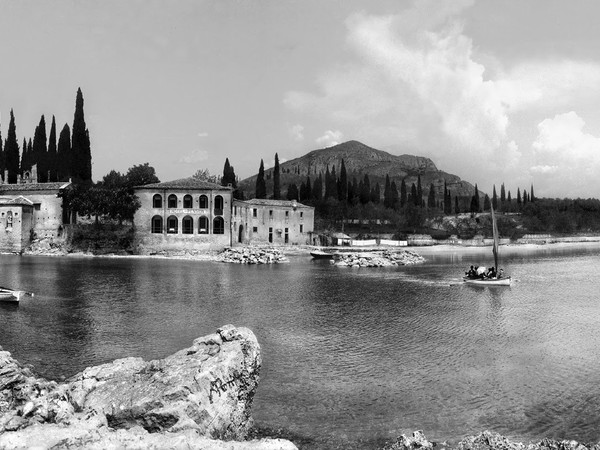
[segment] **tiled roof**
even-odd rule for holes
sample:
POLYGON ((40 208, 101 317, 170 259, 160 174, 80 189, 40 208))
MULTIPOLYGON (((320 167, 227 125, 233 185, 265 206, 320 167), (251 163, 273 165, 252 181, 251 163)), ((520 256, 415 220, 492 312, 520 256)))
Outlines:
POLYGON ((261 199, 256 199, 242 200, 244 201, 238 200, 248 204, 262 206, 271 206, 288 207, 292 207, 294 206, 302 208, 312 208, 308 206, 300 203, 296 201, 296 202, 288 200, 261 199))
POLYGON ((231 187, 222 186, 218 184, 200 180, 193 177, 187 177, 189 178, 178 179, 178 180, 149 184, 135 187, 135 189, 149 189, 153 190, 160 189, 193 189, 216 190, 232 190, 231 187))
POLYGON ((26 205, 31 206, 35 205, 32 201, 22 196, 18 196, 16 197, 0 197, 0 204, 26 205))
POLYGON ((18 192, 45 191, 57 191, 66 187, 72 183, 69 182, 50 182, 46 183, 33 183, 11 184, 0 184, 0 194, 6 193, 10 193, 14 194, 18 192))

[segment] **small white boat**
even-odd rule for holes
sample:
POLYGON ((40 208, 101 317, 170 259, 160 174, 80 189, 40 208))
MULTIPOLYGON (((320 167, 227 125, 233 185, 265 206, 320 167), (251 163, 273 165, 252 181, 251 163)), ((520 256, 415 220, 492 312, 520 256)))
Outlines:
POLYGON ((506 286, 511 284, 511 277, 493 278, 473 278, 467 276, 463 277, 463 281, 468 284, 490 286, 496 286, 494 285, 502 286, 506 286))
MULTIPOLYGON (((491 286, 510 286, 511 282, 511 276, 503 276, 499 277, 495 276, 490 278, 483 277, 483 278, 478 277, 464 276, 463 281, 468 284, 491 286)), ((495 215, 493 206, 491 206, 492 227, 493 239, 493 243, 492 250, 494 258, 494 265, 493 269, 494 274, 498 273, 498 257, 499 237, 495 215)))
POLYGON ((22 297, 27 293, 24 291, 13 290, 5 288, 0 288, 0 302, 7 302, 18 303, 22 297))

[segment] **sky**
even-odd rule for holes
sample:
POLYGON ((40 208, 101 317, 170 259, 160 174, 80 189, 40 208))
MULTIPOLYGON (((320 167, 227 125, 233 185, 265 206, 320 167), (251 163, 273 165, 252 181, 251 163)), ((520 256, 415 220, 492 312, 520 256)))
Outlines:
POLYGON ((72 126, 77 88, 83 89, 85 119, 91 138, 93 177, 96 182, 113 169, 124 173, 133 165, 149 163, 163 182, 189 176, 201 168, 220 175, 227 157, 241 180, 256 173, 261 159, 271 167, 276 152, 281 162, 351 139, 393 154, 409 154, 430 157, 439 169, 456 175, 489 193, 503 183, 514 194, 533 185, 537 197, 600 198, 600 26, 600 3, 595 0, 249 0, 19 0, 0 0, 0 132, 5 140, 12 108, 15 115, 18 142, 31 138, 43 114, 48 127, 55 115, 58 133, 65 123, 72 126))

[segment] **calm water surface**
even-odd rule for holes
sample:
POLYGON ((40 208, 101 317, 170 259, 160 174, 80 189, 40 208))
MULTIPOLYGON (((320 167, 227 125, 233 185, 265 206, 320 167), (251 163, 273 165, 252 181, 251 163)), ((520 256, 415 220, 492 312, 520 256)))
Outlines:
POLYGON ((600 244, 576 249, 551 248, 522 254, 503 249, 503 267, 517 279, 511 288, 462 286, 457 279, 469 264, 489 262, 488 251, 466 255, 442 254, 428 257, 424 265, 389 269, 356 269, 336 267, 304 257, 293 257, 290 264, 251 266, 190 261, 148 259, 58 258, 2 256, 2 284, 34 291, 37 296, 24 299, 18 307, 0 303, 0 344, 23 363, 32 364, 39 373, 51 378, 69 377, 85 367, 129 356, 158 359, 190 345, 193 339, 213 332, 225 323, 252 328, 263 348, 263 368, 253 414, 258 425, 284 429, 298 437, 302 448, 376 448, 400 434, 422 429, 430 439, 455 441, 488 428, 522 441, 551 437, 600 441, 600 244))

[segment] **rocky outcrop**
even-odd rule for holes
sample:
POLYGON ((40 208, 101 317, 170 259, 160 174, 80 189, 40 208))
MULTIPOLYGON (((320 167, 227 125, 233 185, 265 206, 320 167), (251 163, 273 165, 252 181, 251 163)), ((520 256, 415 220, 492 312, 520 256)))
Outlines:
POLYGON ((241 247, 239 248, 228 248, 218 255, 217 259, 223 262, 243 264, 270 264, 275 263, 288 262, 288 260, 280 249, 274 248, 252 247, 241 247))
POLYGON ((402 251, 398 252, 386 250, 382 252, 343 253, 337 254, 334 261, 334 265, 356 267, 381 267, 403 265, 414 264, 423 262, 424 258, 416 253, 411 251, 402 251))
POLYGON ((564 440, 544 439, 536 443, 531 443, 525 444, 517 442, 512 442, 505 437, 497 433, 489 431, 485 431, 477 435, 466 437, 455 445, 450 445, 446 443, 438 443, 428 441, 421 431, 415 431, 412 437, 402 435, 394 442, 385 446, 383 450, 419 450, 423 449, 428 450, 440 447, 459 450, 600 450, 600 444, 583 444, 573 440, 564 440))
MULTIPOLYGON (((221 328, 215 333, 195 340, 192 346, 163 359, 146 362, 139 358, 126 358, 86 369, 64 383, 59 383, 38 377, 11 357, 9 352, 0 351, 0 448, 116 448, 153 448, 176 447, 187 445, 194 448, 222 448, 215 445, 202 447, 210 439, 244 440, 252 426, 251 409, 254 394, 257 388, 261 363, 260 346, 251 330, 228 325, 221 328), (171 438, 176 445, 169 444, 171 438)), ((290 443, 282 441, 269 448, 296 448, 290 443)), ((242 447, 225 447, 230 448, 253 448, 245 441, 242 447)))

